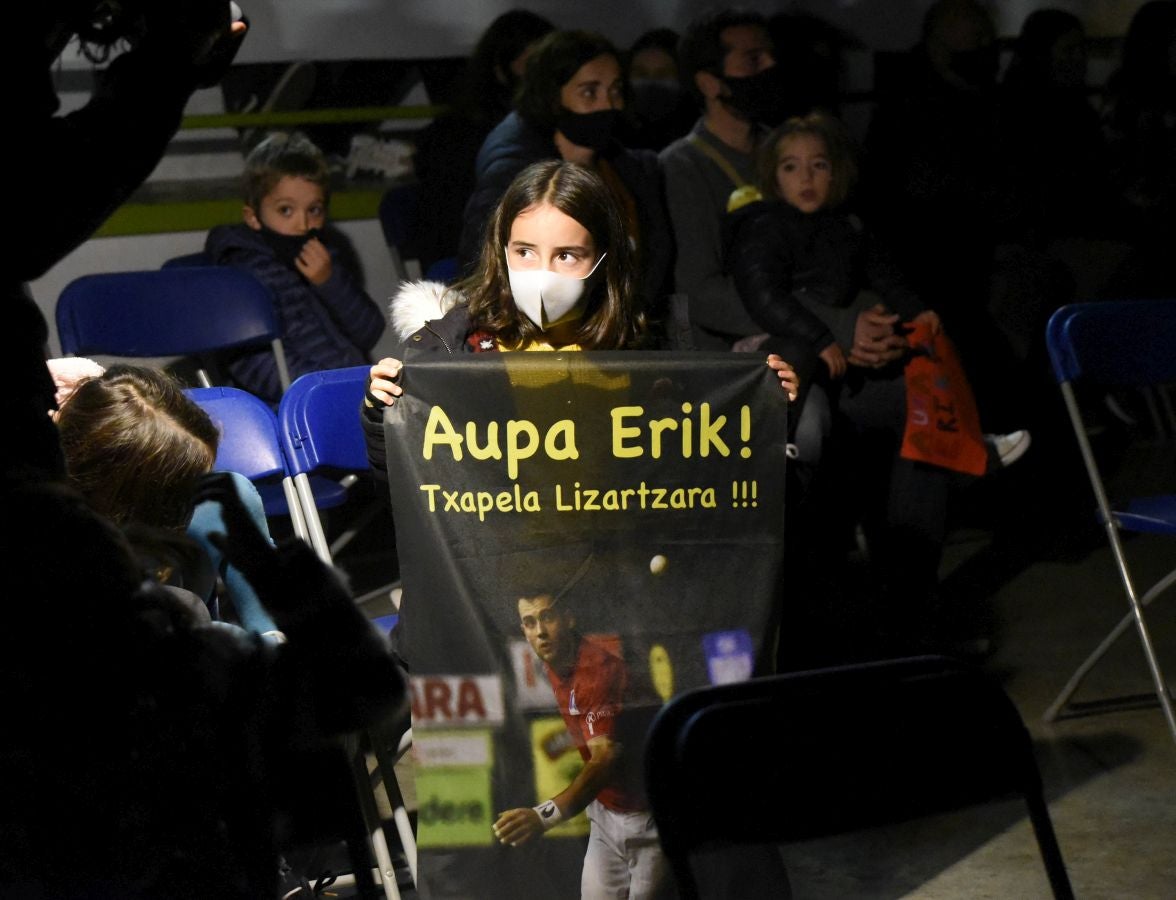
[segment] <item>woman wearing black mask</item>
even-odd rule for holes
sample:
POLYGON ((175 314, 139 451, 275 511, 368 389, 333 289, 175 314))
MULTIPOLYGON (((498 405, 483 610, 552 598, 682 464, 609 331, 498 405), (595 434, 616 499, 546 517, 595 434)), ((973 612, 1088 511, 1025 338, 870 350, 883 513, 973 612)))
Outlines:
POLYGON ((610 188, 623 213, 628 237, 639 258, 640 296, 645 311, 656 324, 665 293, 673 249, 662 197, 660 169, 653 152, 625 149, 617 140, 628 94, 617 49, 601 35, 582 31, 561 31, 550 34, 540 42, 529 56, 516 99, 516 110, 505 117, 484 141, 476 162, 476 188, 467 206, 459 256, 463 272, 468 274, 476 263, 489 215, 515 176, 530 164, 547 159, 561 159, 593 168, 610 188))

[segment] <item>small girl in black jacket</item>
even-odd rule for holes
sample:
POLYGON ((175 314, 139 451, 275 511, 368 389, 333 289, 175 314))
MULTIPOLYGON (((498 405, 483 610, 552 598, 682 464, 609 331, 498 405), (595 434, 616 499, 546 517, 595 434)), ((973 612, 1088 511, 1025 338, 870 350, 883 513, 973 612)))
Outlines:
MULTIPOLYGON (((845 523, 844 506, 851 503, 858 507, 877 569, 877 587, 891 617, 901 608, 912 621, 922 617, 933 595, 946 526, 949 481, 947 469, 911 462, 900 455, 907 413, 904 368, 911 354, 906 325, 923 322, 936 335, 941 329, 939 317, 912 292, 873 236, 845 206, 856 172, 842 125, 828 115, 816 113, 786 121, 763 142, 758 169, 759 188, 742 188, 731 198, 729 266, 749 315, 771 335, 763 349, 787 354, 798 370, 802 395, 797 437, 801 467, 807 463, 814 472, 832 470, 827 490, 806 489, 812 514, 845 523), (833 467, 827 465, 830 449, 849 457, 833 467), (830 443, 836 421, 838 442, 830 443)), ((988 437, 990 464, 1008 464, 1028 448, 1028 432, 988 437)), ((819 542, 823 528, 803 527, 793 532, 819 542)))

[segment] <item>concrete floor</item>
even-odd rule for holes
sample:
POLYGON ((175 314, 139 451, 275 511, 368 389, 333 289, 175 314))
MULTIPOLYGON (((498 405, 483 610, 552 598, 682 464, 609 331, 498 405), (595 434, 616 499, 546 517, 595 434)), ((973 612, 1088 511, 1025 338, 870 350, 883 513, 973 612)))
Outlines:
MULTIPOLYGON (((1148 696, 1147 708, 1103 713, 1044 724, 1041 716, 1078 665, 1127 609, 1109 549, 1097 528, 1088 528, 1086 513, 1043 516, 1033 492, 1012 491, 1025 502, 1018 506, 1005 491, 1004 508, 986 528, 958 532, 945 561, 945 585, 980 585, 972 599, 986 614, 993 649, 982 665, 999 679, 1017 706, 1033 738, 1051 814, 1076 896, 1093 900, 1169 900, 1176 897, 1176 746, 1157 703, 1136 632, 1129 632, 1091 674, 1075 699, 1086 701, 1131 694, 1148 696), (1022 529, 1011 542, 996 540, 1011 520, 1042 516, 1039 527, 1066 533, 1064 541, 1033 543, 1052 552, 1019 554, 1008 547, 1025 537, 1022 529)), ((1049 888, 1023 804, 1015 800, 894 827, 792 846, 785 850, 796 900, 864 898, 1048 898, 1049 888)), ((1113 484, 1120 490, 1154 489, 1170 493, 1176 485, 1173 447, 1139 443, 1126 447, 1113 484)), ((1176 565, 1176 542, 1146 535, 1128 541, 1127 552, 1140 585, 1149 585, 1176 565)), ((1150 610, 1149 623, 1170 685, 1176 684, 1176 595, 1171 591, 1150 610)), ((1073 482, 1074 510, 1089 510, 1094 504, 1085 481, 1073 482)))

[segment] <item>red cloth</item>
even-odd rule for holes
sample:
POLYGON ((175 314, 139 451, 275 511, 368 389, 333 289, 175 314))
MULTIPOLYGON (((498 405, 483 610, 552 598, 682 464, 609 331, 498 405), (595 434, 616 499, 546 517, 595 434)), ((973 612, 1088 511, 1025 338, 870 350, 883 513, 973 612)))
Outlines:
POLYGON ((903 458, 923 462, 974 475, 983 475, 987 469, 988 455, 981 430, 974 396, 953 344, 943 332, 932 337, 929 323, 911 323, 910 343, 915 352, 905 368, 907 416, 901 453, 903 458))
MULTIPOLYGON (((616 637, 588 636, 581 638, 574 667, 566 679, 560 677, 549 665, 545 667, 567 729, 574 739, 581 756, 586 761, 591 757, 587 744, 591 738, 603 735, 612 738, 615 732, 617 716, 621 711, 628 678, 626 668, 619 654, 619 641, 616 637)), ((645 804, 618 784, 610 784, 599 792, 596 799, 609 809, 620 812, 638 811, 645 808, 645 804)))

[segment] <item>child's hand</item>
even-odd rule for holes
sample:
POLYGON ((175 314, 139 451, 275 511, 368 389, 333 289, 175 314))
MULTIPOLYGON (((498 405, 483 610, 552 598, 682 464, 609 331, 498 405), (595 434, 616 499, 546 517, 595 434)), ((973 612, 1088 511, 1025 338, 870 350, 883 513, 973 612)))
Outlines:
POLYGON ((403 389, 399 383, 402 367, 401 361, 393 358, 384 358, 370 368, 368 389, 363 402, 369 408, 376 408, 380 406, 392 406, 396 398, 403 394, 403 389))
POLYGON ((295 262, 297 269, 312 284, 317 286, 325 283, 330 277, 332 270, 331 258, 329 252, 320 240, 314 237, 307 240, 295 262))
POLYGON ((799 379, 792 367, 777 354, 770 354, 767 358, 767 365, 778 374, 781 385, 787 392, 790 401, 795 401, 798 395, 799 379))
POLYGON ((917 323, 927 323, 930 329, 930 333, 932 337, 936 336, 941 333, 942 329, 941 319, 935 311, 931 310, 927 310, 916 315, 913 321, 917 323))
POLYGON ((80 357, 50 358, 46 363, 55 386, 55 399, 59 410, 83 381, 100 376, 106 371, 101 365, 87 358, 80 357))

